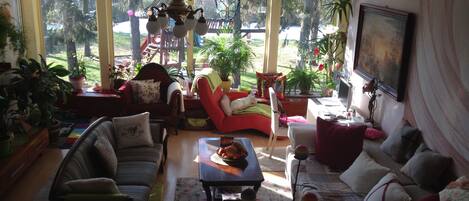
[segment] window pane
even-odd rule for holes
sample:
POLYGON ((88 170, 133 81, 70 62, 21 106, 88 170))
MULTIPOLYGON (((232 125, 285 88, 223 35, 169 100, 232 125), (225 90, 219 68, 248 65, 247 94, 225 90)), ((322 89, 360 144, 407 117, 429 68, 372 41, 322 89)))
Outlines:
POLYGON ((96 14, 96 0, 70 0, 66 1, 46 0, 41 0, 42 13, 43 17, 43 24, 45 36, 46 58, 47 62, 52 62, 66 66, 71 72, 78 73, 79 66, 86 70, 87 85, 92 86, 96 83, 100 83, 100 74, 99 57, 97 39, 96 14))

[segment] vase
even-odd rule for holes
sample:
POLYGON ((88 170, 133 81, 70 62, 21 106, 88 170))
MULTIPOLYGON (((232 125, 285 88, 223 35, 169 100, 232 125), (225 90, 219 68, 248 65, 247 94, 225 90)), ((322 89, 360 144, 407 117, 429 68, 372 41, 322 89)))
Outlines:
POLYGON ((226 80, 228 81, 222 81, 221 86, 222 89, 224 93, 229 93, 231 89, 232 80, 231 82, 231 80, 226 80))
POLYGON ((83 90, 84 85, 85 81, 85 77, 83 76, 80 76, 76 77, 70 77, 69 79, 72 86, 74 90, 74 92, 82 92, 83 90))

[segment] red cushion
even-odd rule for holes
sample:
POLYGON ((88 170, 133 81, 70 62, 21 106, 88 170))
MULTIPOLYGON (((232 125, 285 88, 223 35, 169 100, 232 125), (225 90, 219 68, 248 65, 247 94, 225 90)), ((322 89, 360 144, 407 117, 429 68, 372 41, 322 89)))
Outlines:
POLYGON ((419 200, 420 201, 437 201, 441 200, 439 198, 439 194, 434 194, 427 196, 419 200))
POLYGON ((365 132, 365 135, 364 136, 366 139, 375 140, 383 138, 386 136, 384 132, 380 130, 373 128, 367 128, 365 132))
POLYGON ((317 123, 316 157, 318 161, 326 165, 335 170, 344 170, 348 168, 358 156, 361 153, 363 145, 363 137, 367 127, 363 125, 361 126, 343 126, 318 118, 317 123))

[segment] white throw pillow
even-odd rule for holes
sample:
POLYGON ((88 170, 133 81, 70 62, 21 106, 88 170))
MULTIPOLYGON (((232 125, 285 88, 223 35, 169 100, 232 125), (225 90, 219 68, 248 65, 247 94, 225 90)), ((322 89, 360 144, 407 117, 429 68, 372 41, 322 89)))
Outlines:
POLYGON ((106 136, 102 135, 98 135, 96 140, 94 144, 94 146, 96 149, 103 162, 103 164, 107 170, 110 175, 114 177, 116 175, 117 171, 117 158, 114 149, 106 136))
POLYGON ((230 106, 232 110, 233 111, 242 110, 248 107, 253 106, 257 104, 257 101, 254 95, 251 94, 245 97, 234 100, 231 102, 230 106))
POLYGON ((404 189, 399 182, 396 175, 393 173, 389 173, 381 179, 370 191, 365 198, 364 201, 409 201, 412 199, 411 198, 404 189), (384 194, 384 198, 383 200, 383 196, 384 194))
POLYGON ((222 109, 227 116, 231 116, 232 114, 232 110, 230 106, 230 100, 228 96, 227 95, 223 95, 221 99, 220 100, 220 105, 222 109))
POLYGON ((374 185, 385 175, 390 171, 390 169, 382 166, 377 163, 363 150, 361 153, 347 170, 340 175, 340 179, 345 183, 355 192, 361 194, 367 194, 374 185))
POLYGON ((113 124, 115 132, 115 137, 117 142, 117 146, 119 149, 133 147, 144 146, 153 147, 153 141, 151 136, 149 118, 151 113, 148 112, 137 114, 137 115, 122 117, 116 117, 112 119, 113 124))

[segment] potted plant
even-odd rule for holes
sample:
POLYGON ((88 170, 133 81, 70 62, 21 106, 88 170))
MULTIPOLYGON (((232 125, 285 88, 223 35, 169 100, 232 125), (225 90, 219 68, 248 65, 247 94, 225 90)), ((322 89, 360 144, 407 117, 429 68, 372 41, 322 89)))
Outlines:
POLYGON ((26 49, 25 42, 22 31, 18 28, 11 22, 12 18, 9 11, 9 3, 1 3, 0 6, 0 57, 4 58, 5 54, 5 48, 9 47, 18 52, 21 57, 25 50, 26 49))
POLYGON ((86 64, 82 56, 78 61, 77 66, 74 66, 70 72, 69 78, 71 85, 72 85, 75 92, 81 92, 83 89, 86 79, 86 64))
POLYGON ((300 92, 300 94, 305 95, 309 94, 310 90, 313 89, 318 82, 318 78, 319 78, 317 71, 315 71, 311 69, 303 69, 305 70, 299 69, 294 69, 286 76, 288 77, 287 82, 287 86, 290 90, 294 88, 294 89, 299 88, 300 92))
POLYGON ((239 37, 230 38, 226 37, 218 37, 213 40, 207 40, 205 44, 201 49, 201 53, 207 56, 209 63, 210 67, 217 71, 222 81, 222 87, 225 92, 229 91, 231 87, 231 80, 229 79, 230 75, 239 73, 245 70, 249 67, 252 67, 252 59, 254 55, 253 50, 248 46, 246 42, 239 37))
POLYGON ((15 106, 17 102, 15 99, 13 89, 12 91, 13 86, 21 80, 21 77, 13 70, 9 70, 0 74, 0 113, 1 111, 0 120, 0 158, 6 157, 11 153, 13 136, 13 124, 15 116, 16 111, 15 106))
POLYGON ((34 126, 41 126, 49 128, 49 133, 51 144, 57 143, 58 137, 58 125, 60 124, 56 119, 54 115, 57 110, 56 104, 60 101, 65 102, 72 91, 72 85, 61 78, 69 75, 71 73, 61 65, 56 65, 52 63, 47 64, 42 55, 39 62, 33 59, 25 60, 24 59, 20 61, 20 70, 28 83, 31 94, 31 99, 33 103, 37 105, 37 107, 40 112, 40 121, 34 126))

